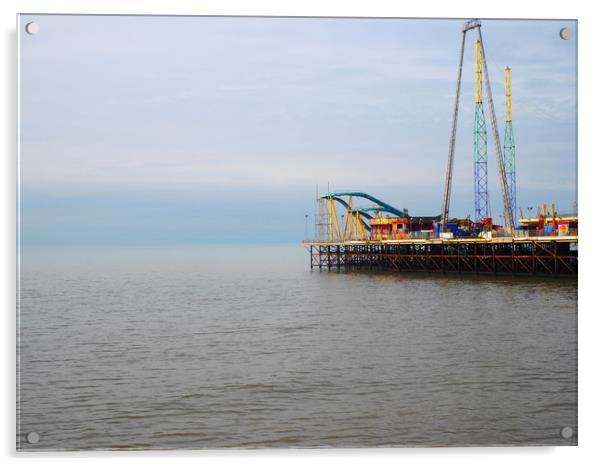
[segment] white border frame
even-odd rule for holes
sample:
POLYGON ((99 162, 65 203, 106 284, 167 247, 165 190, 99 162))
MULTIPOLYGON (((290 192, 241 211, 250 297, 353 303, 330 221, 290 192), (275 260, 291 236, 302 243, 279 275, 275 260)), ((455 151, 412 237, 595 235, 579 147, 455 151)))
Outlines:
POLYGON ((596 231, 602 231, 597 199, 602 199, 598 179, 602 174, 598 136, 598 110, 602 108, 600 97, 600 26, 594 2, 564 1, 549 0, 541 3, 512 0, 493 2, 466 0, 418 2, 404 2, 381 0, 292 0, 288 2, 270 0, 238 1, 147 0, 143 2, 132 0, 77 1, 73 0, 35 1, 4 0, 0 2, 4 59, 2 86, 5 108, 1 116, 0 129, 4 145, 1 212, 4 227, 2 231, 2 263, 0 284, 4 300, 2 379, 1 388, 3 413, 0 434, 3 455, 11 464, 18 456, 23 464, 29 464, 39 458, 54 465, 73 460, 97 465, 105 458, 117 463, 163 464, 166 460, 177 464, 201 461, 234 463, 244 459, 256 464, 304 463, 308 462, 356 464, 371 461, 397 464, 401 461, 419 461, 426 464, 471 465, 493 464, 505 465, 520 459, 535 464, 558 465, 566 466, 570 463, 593 463, 600 454, 597 447, 600 418, 600 365, 599 361, 602 324, 600 300, 596 294, 597 265, 602 258, 594 248, 596 231), (519 447, 485 448, 410 449, 224 451, 220 450, 164 452, 33 453, 15 453, 15 363, 16 211, 16 13, 160 14, 188 15, 356 16, 403 17, 556 18, 576 18, 579 22, 579 171, 579 208, 581 216, 579 295, 579 447, 519 447))

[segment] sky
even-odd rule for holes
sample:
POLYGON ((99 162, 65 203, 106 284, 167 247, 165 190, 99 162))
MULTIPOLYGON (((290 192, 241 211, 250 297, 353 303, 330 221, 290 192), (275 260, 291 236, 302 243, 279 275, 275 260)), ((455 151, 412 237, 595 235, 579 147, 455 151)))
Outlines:
MULTIPOLYGON (((301 241, 312 226, 316 189, 365 191, 413 215, 438 215, 441 206, 463 20, 96 16, 26 15, 19 17, 20 246, 145 245, 239 243, 288 243, 301 241), (30 20, 39 23, 39 32, 32 36, 22 31, 30 20)), ((504 138, 504 66, 510 65, 513 75, 513 118, 517 163, 517 204, 524 209, 555 201, 558 212, 572 211, 576 197, 576 21, 484 20, 482 31, 500 136, 504 138), (570 26, 575 36, 566 42, 559 37, 560 28, 570 26)), ((472 132, 474 108, 473 32, 467 38, 450 211, 451 216, 473 216, 472 132)), ((493 216, 499 223, 502 212, 492 130, 488 122, 489 186, 493 216)))

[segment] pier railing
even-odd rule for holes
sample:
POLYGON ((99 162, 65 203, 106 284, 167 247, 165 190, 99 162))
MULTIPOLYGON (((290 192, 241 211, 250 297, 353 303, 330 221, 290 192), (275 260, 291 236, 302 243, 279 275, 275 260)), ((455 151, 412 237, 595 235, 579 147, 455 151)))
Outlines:
POLYGON ((492 231, 492 237, 510 237, 523 238, 546 237, 553 237, 574 236, 578 236, 578 228, 573 228, 562 231, 528 230, 515 230, 514 235, 507 231, 492 231))
MULTIPOLYGON (((572 228, 561 231, 525 230, 515 230, 514 234, 506 230, 502 230, 487 232, 478 236, 466 236, 447 234, 444 233, 440 235, 434 232, 420 231, 421 232, 402 233, 402 232, 390 234, 382 233, 375 234, 361 242, 369 243, 396 240, 424 240, 451 239, 455 240, 468 239, 466 240, 475 239, 510 238, 524 239, 525 238, 549 238, 578 237, 578 228, 572 228)), ((306 243, 342 243, 349 242, 336 239, 331 240, 321 239, 305 240, 306 243)))

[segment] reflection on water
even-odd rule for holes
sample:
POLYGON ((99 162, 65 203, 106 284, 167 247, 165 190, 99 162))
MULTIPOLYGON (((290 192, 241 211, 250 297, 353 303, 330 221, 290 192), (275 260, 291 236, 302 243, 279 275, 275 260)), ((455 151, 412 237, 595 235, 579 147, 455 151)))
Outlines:
POLYGON ((21 279, 19 433, 38 432, 41 440, 35 446, 19 441, 22 450, 254 447, 476 445, 515 444, 576 445, 576 438, 563 440, 558 433, 565 425, 577 430, 577 286, 574 280, 438 275, 351 273, 309 271, 309 255, 299 246, 218 248, 23 250, 21 279))

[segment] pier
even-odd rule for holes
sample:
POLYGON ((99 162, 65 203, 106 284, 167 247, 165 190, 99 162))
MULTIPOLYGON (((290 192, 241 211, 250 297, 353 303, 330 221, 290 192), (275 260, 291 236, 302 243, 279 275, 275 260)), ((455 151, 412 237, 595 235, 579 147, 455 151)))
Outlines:
POLYGON ((504 70, 505 106, 505 131, 503 145, 500 139, 486 60, 480 20, 466 21, 462 29, 460 56, 441 211, 436 215, 411 215, 408 208, 399 208, 368 193, 354 190, 328 192, 320 196, 316 190, 315 233, 313 240, 307 238, 303 243, 309 252, 311 268, 325 269, 360 268, 398 271, 509 275, 578 276, 578 217, 576 200, 572 212, 558 213, 556 203, 541 204, 532 216, 533 206, 527 207, 528 217, 518 205, 515 163, 516 154, 512 117, 512 87, 511 68, 507 65, 504 70), (474 44, 475 90, 475 114, 473 132, 474 194, 474 217, 450 218, 450 202, 464 53, 466 37, 471 30, 477 35, 474 44), (487 132, 484 105, 486 101, 489 111, 491 132, 493 136, 501 195, 503 224, 496 224, 490 205, 487 151, 487 132))

